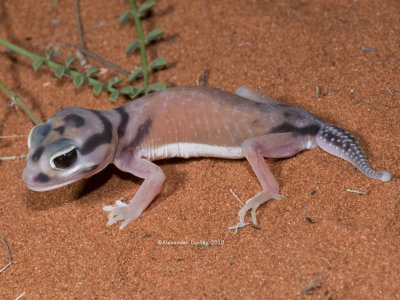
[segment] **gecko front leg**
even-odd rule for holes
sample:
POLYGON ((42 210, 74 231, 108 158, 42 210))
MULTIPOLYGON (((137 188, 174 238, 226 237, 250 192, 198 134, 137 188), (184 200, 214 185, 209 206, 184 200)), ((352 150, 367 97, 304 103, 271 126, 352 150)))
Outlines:
POLYGON ((310 137, 304 136, 290 132, 288 133, 276 133, 249 139, 243 142, 242 147, 243 153, 249 162, 262 187, 263 190, 255 196, 247 201, 245 205, 239 212, 240 225, 244 223, 244 219, 247 211, 251 209, 252 222, 257 225, 256 215, 256 211, 259 206, 270 199, 274 199, 278 200, 283 198, 283 196, 279 194, 279 186, 277 182, 265 161, 264 157, 275 158, 289 157, 294 155, 304 149, 311 147, 310 137))
POLYGON ((109 211, 109 219, 107 225, 111 225, 119 221, 123 221, 119 229, 121 230, 131 221, 139 216, 151 202, 159 192, 162 185, 165 179, 165 175, 159 166, 145 159, 136 157, 132 157, 127 160, 120 159, 114 162, 117 167, 122 170, 144 179, 143 182, 134 196, 130 201, 129 204, 124 203, 118 200, 112 205, 103 207, 103 210, 109 211))

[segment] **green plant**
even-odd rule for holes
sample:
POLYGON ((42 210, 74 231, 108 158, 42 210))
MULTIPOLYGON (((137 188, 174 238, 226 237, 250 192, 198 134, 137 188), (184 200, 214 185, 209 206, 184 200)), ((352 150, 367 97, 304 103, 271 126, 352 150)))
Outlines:
POLYGON ((135 0, 129 0, 131 8, 131 10, 125 11, 120 17, 120 25, 124 25, 132 15, 137 34, 137 39, 129 43, 126 49, 126 54, 129 55, 139 48, 140 51, 141 67, 134 70, 128 77, 131 82, 143 75, 143 87, 131 87, 129 86, 121 90, 121 93, 128 94, 132 99, 141 93, 146 94, 151 91, 164 89, 165 85, 161 83, 157 83, 149 85, 148 82, 148 77, 149 71, 158 69, 166 66, 167 62, 163 57, 159 57, 148 63, 146 52, 146 44, 157 40, 164 32, 158 28, 151 30, 145 37, 140 20, 141 15, 149 10, 156 4, 154 0, 146 0, 138 9, 135 0))
MULTIPOLYGON (((21 55, 33 60, 33 67, 36 71, 40 66, 44 65, 54 70, 55 74, 57 78, 62 78, 65 74, 74 78, 73 82, 76 87, 80 87, 84 82, 91 84, 96 95, 100 94, 101 90, 104 89, 108 91, 111 95, 111 99, 115 102, 118 97, 119 93, 118 89, 114 88, 113 86, 118 83, 115 79, 111 79, 109 84, 106 84, 89 76, 95 73, 93 69, 90 74, 86 74, 80 73, 69 68, 71 64, 75 59, 71 57, 67 57, 65 65, 59 64, 51 60, 52 51, 46 51, 45 57, 32 53, 11 43, 0 38, 0 43, 9 49, 21 55)), ((97 68, 96 72, 99 70, 97 68)))
MULTIPOLYGON (((143 76, 143 87, 137 87, 127 86, 119 90, 115 86, 123 80, 118 77, 112 78, 107 84, 91 77, 100 70, 93 66, 88 69, 85 74, 69 68, 76 58, 68 57, 63 65, 52 61, 52 51, 46 51, 45 56, 41 56, 26 50, 5 40, 0 37, 0 44, 16 53, 33 60, 33 67, 35 71, 43 65, 53 70, 56 77, 60 79, 65 76, 69 76, 73 78, 73 83, 78 89, 83 83, 87 83, 93 86, 93 92, 98 96, 103 89, 109 92, 113 102, 115 102, 120 94, 128 95, 132 99, 143 93, 146 94, 149 92, 166 88, 164 84, 160 83, 148 84, 149 71, 156 70, 165 67, 167 63, 164 58, 159 57, 148 63, 146 52, 146 44, 156 41, 164 32, 158 28, 152 30, 145 37, 140 19, 141 15, 147 12, 156 4, 154 0, 146 0, 138 9, 135 0, 129 0, 131 9, 123 13, 120 17, 120 25, 125 24, 132 15, 138 38, 127 45, 126 54, 129 55, 137 49, 140 49, 141 68, 137 68, 131 73, 125 72, 124 75, 128 75, 129 83, 143 76)), ((19 97, 15 93, 10 90, 0 81, 0 88, 4 90, 11 98, 19 104, 30 117, 34 123, 39 124, 38 120, 19 97)), ((103 63, 109 63, 92 54, 91 57, 103 63)), ((77 30, 81 32, 80 23, 77 30)), ((77 18, 79 21, 79 13, 77 10, 77 18)), ((85 49, 81 49, 87 53, 91 53, 85 49)), ((80 4, 76 2, 76 8, 80 4)), ((81 45, 83 41, 81 37, 81 45)))
POLYGON ((14 101, 19 105, 21 106, 21 107, 36 125, 41 123, 29 109, 21 99, 12 91, 1 81, 0 82, 0 88, 14 101))

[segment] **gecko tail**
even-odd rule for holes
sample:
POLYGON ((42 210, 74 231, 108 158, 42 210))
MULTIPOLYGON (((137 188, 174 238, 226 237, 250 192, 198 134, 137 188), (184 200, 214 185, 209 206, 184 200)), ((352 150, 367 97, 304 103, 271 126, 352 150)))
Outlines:
POLYGON ((353 136, 347 131, 337 126, 326 124, 321 127, 322 128, 318 131, 316 139, 317 143, 322 149, 331 154, 341 158, 351 163, 365 175, 371 178, 381 180, 379 181, 387 182, 391 179, 391 175, 388 171, 378 172, 374 171, 370 166, 362 150, 353 136))

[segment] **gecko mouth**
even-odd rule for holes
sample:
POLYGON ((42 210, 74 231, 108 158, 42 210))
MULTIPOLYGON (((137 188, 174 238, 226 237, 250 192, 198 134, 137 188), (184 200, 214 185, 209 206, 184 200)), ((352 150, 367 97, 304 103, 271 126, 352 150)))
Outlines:
POLYGON ((77 168, 74 172, 70 174, 66 177, 62 178, 62 182, 58 182, 57 178, 52 178, 43 173, 40 173, 34 176, 28 176, 25 170, 23 174, 23 179, 27 187, 32 190, 41 192, 43 191, 47 191, 56 189, 70 184, 81 179, 90 177, 92 175, 102 169, 102 166, 96 164, 81 168, 77 168))
POLYGON ((81 178, 78 178, 67 181, 57 184, 46 185, 44 184, 37 184, 35 181, 31 180, 33 181, 26 180, 24 177, 24 181, 27 187, 32 190, 40 192, 45 191, 53 190, 67 185, 72 183, 80 179, 81 178))

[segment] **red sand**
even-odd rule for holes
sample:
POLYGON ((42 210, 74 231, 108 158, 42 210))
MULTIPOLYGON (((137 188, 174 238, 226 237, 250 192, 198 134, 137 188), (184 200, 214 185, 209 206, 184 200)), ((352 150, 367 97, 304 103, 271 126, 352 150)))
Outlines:
MULTIPOLYGON (((208 85, 234 92, 237 87, 245 85, 286 103, 301 106, 328 122, 345 128, 357 136, 373 168, 394 173, 392 181, 384 183, 366 178, 351 165, 318 149, 304 152, 290 159, 268 161, 286 199, 264 204, 257 212, 259 228, 245 227, 235 234, 225 229, 236 223, 240 205, 228 190, 233 189, 243 201, 258 192, 260 187, 247 162, 213 159, 169 160, 159 162, 167 177, 160 195, 141 216, 122 231, 116 226, 106 227, 107 213, 101 210, 121 196, 132 197, 142 181, 111 167, 90 179, 51 192, 41 193, 29 191, 22 181, 23 159, 1 162, 0 181, 0 235, 6 239, 12 253, 13 265, 0 275, 0 299, 13 299, 24 292, 26 299, 85 299, 174 298, 225 298, 248 297, 274 299, 306 298, 311 299, 400 299, 400 198, 399 193, 400 105, 400 30, 398 1, 254 1, 172 1, 160 0, 150 16, 142 21, 146 32, 157 27, 165 31, 164 39, 148 47, 148 58, 165 57, 169 63, 168 68, 150 76, 151 82, 168 80, 178 85, 193 85, 204 69, 209 70, 208 85), (304 290, 311 279, 316 279, 316 287, 304 296, 304 290), (364 196, 348 192, 347 188, 368 191, 364 196), (160 245, 159 241, 168 243, 183 242, 187 245, 160 245), (378 52, 362 51, 361 46, 375 48, 378 52), (316 98, 316 86, 321 87, 321 98, 316 98), (200 243, 213 242, 217 245, 205 246, 200 243)), ((61 55, 55 59, 61 62, 74 53, 67 43, 78 42, 73 1, 52 1, 15 0, 0 2, 0 37, 41 55, 49 47, 59 45, 61 55)), ((68 78, 57 80, 50 70, 43 67, 36 73, 32 70, 30 61, 16 54, 9 55, 0 47, 1 80, 16 92, 42 121, 68 106, 104 109, 115 108, 106 93, 96 98, 87 84, 77 91, 68 78)), ((129 70, 140 63, 138 55, 126 57, 124 48, 136 35, 132 23, 120 28, 117 16, 129 8, 127 1, 101 1, 81 1, 81 10, 86 46, 91 51, 129 70)), ((1 136, 28 134, 32 124, 21 109, 7 106, 8 97, 0 91, 1 136)), ((27 152, 26 138, 0 139, 0 156, 19 155, 27 152)), ((1 244, 0 265, 8 263, 7 253, 1 244)), ((116 74, 111 70, 100 78, 106 82, 116 74)), ((120 97, 117 104, 121 105, 127 101, 120 97)))

